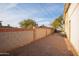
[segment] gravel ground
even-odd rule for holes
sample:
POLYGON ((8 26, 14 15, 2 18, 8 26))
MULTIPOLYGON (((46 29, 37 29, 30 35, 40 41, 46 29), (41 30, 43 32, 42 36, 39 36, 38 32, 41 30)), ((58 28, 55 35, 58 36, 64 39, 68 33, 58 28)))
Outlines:
POLYGON ((35 40, 37 41, 31 43, 27 45, 14 50, 10 52, 12 55, 17 56, 73 56, 72 52, 68 51, 67 46, 65 42, 64 37, 63 38, 60 34, 56 33, 54 34, 53 34, 45 38, 39 40, 35 40))

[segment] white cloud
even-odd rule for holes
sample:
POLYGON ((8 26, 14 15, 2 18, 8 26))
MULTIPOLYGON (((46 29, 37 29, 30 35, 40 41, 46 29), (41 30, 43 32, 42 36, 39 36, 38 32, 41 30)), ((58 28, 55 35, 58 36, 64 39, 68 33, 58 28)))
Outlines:
POLYGON ((9 4, 11 3, 7 3, 1 4, 0 2, 0 21, 3 21, 3 25, 11 24, 13 26, 18 26, 18 21, 21 21, 17 19, 19 19, 20 18, 21 20, 21 14, 20 16, 18 13, 18 15, 14 13, 13 14, 11 10, 10 12, 10 9, 17 6, 17 4, 12 4, 14 3, 9 4))
POLYGON ((11 13, 10 15, 8 10, 14 7, 16 7, 17 4, 9 3, 0 3, 0 21, 3 21, 3 25, 4 23, 5 25, 9 22, 6 21, 10 20, 11 16, 12 18, 11 13))
POLYGON ((17 4, 13 3, 0 3, 0 11, 5 11, 11 8, 16 7, 17 4))
POLYGON ((46 21, 44 22, 38 22, 39 26, 43 25, 44 24, 46 26, 50 26, 50 22, 46 21))
POLYGON ((26 9, 25 8, 21 8, 19 9, 19 8, 16 9, 17 6, 17 4, 14 3, 14 4, 12 3, 10 4, 10 3, 4 3, 4 4, 0 4, 0 21, 3 21, 3 25, 11 24, 12 26, 19 26, 19 24, 18 24, 20 21, 24 19, 28 19, 28 18, 31 18, 34 19, 39 25, 45 24, 46 25, 49 26, 51 21, 50 21, 50 19, 52 20, 52 18, 49 19, 49 18, 43 18, 49 15, 50 16, 48 13, 52 11, 54 11, 54 8, 51 8, 51 6, 47 8, 47 7, 44 9, 43 8, 38 8, 36 9, 36 8, 33 8, 33 9, 29 7, 29 8, 26 9), (11 9, 11 8, 14 8, 14 9, 11 9), (46 9, 46 11, 45 10, 46 9), (39 17, 41 17, 39 18, 39 17), (15 7, 15 8, 14 7, 15 7), (47 15, 48 14, 48 15, 47 15), (46 20, 46 21, 45 21, 46 20))

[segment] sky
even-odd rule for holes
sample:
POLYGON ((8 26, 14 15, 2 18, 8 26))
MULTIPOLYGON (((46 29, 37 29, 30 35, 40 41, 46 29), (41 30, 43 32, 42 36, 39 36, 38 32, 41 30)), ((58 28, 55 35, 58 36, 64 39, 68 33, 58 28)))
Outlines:
POLYGON ((4 26, 8 26, 6 25, 9 24, 14 27, 19 27, 20 25, 19 24, 22 20, 27 19, 32 19, 37 22, 39 26, 43 25, 44 23, 44 25, 49 27, 52 21, 53 22, 58 16, 63 15, 64 9, 64 4, 62 3, 0 3, 0 21, 2 21, 2 23, 4 26))

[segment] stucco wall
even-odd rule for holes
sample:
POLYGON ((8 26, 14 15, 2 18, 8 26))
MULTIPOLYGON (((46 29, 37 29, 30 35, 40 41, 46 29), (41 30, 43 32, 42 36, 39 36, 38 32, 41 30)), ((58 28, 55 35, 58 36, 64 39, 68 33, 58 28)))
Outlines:
POLYGON ((35 29, 35 40, 37 40, 41 38, 45 37, 51 34, 52 33, 52 29, 46 28, 39 28, 35 29))
POLYGON ((29 43, 33 41, 33 31, 22 31, 20 32, 0 32, 0 51, 7 51, 12 49, 17 48, 21 46, 26 45, 29 43))
POLYGON ((69 25, 70 27, 69 23, 68 14, 67 12, 65 15, 65 25, 66 23, 65 27, 65 31, 67 35, 68 40, 69 39, 69 35, 70 31, 69 33, 69 25))
POLYGON ((66 19, 65 20, 68 22, 69 20, 71 21, 70 25, 68 25, 68 23, 65 23, 65 26, 67 26, 65 27, 66 28, 66 33, 69 33, 67 34, 68 37, 70 35, 69 41, 70 40, 71 43, 76 51, 76 50, 79 55, 79 4, 71 4, 68 10, 68 11, 66 16, 66 19), (70 32, 69 32, 69 28, 68 27, 70 27, 70 32), (66 19, 67 19, 67 20, 66 19), (67 27, 67 28, 66 27, 67 27), (70 34, 69 34, 70 33, 70 34))
POLYGON ((42 38, 46 36, 46 29, 44 28, 37 28, 39 29, 35 29, 35 40, 42 38))
POLYGON ((51 33, 51 29, 48 29, 48 30, 45 28, 37 28, 33 30, 19 29, 14 28, 16 29, 8 29, 10 28, 7 29, 3 28, 2 30, 0 27, 0 52, 5 52, 13 49, 16 48, 26 45, 32 42, 41 38, 46 37, 46 35, 52 34, 51 33), (48 34, 45 33, 48 32, 48 34))
POLYGON ((47 35, 51 34, 53 30, 49 29, 47 29, 47 35))

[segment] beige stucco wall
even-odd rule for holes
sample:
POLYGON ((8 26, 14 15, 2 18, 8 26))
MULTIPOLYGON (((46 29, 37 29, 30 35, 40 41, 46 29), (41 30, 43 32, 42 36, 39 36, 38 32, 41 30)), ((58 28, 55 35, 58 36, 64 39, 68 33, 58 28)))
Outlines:
POLYGON ((29 43, 33 41, 33 31, 22 31, 20 32, 0 32, 0 51, 7 51, 12 49, 17 48, 21 46, 27 45, 29 43))
POLYGON ((46 28, 39 28, 35 29, 35 40, 37 40, 41 38, 45 37, 51 34, 52 33, 52 29, 46 28))
POLYGON ((37 28, 33 30, 26 30, 26 29, 25 30, 20 30, 20 29, 13 29, 11 30, 9 29, 9 30, 5 30, 5 29, 0 30, 0 52, 5 52, 29 44, 34 41, 44 37, 43 38, 46 37, 47 35, 51 34, 51 29, 47 29, 47 28, 37 28), (47 34, 46 34, 46 31, 47 31, 47 34), (10 31, 9 30, 10 30, 10 31))
POLYGON ((44 28, 38 28, 36 29, 35 30, 35 40, 42 38, 46 36, 46 29, 44 28))
POLYGON ((47 35, 50 35, 51 34, 53 30, 49 29, 47 29, 47 35))
POLYGON ((74 48, 77 52, 79 55, 79 4, 71 4, 69 8, 67 14, 66 12, 67 15, 65 17, 65 22, 66 20, 65 27, 65 29, 68 37, 69 36, 70 37, 69 40, 73 46, 74 48), (68 23, 70 19, 71 23, 70 24, 68 23), (70 28, 70 29, 69 30, 69 28, 70 28))
POLYGON ((67 35, 68 40, 69 39, 69 35, 70 31, 69 33, 69 27, 70 25, 69 24, 68 13, 64 14, 66 15, 65 20, 65 25, 66 23, 65 27, 65 31, 67 35))

